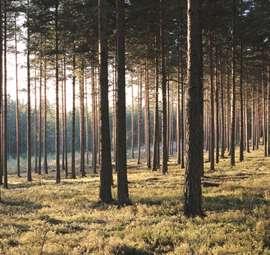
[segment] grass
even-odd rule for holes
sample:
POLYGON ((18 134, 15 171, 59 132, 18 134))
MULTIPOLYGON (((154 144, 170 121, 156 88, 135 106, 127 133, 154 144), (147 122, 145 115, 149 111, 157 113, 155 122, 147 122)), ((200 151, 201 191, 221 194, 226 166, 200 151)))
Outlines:
MULTIPOLYGON (((126 255, 151 254, 252 254, 270 254, 270 158, 264 158, 262 151, 250 153, 244 163, 237 163, 236 168, 229 168, 228 159, 221 161, 214 173, 208 173, 209 165, 206 164, 206 177, 203 181, 204 208, 207 214, 205 218, 185 219, 182 212, 182 198, 183 172, 171 162, 168 176, 162 176, 160 172, 154 173, 142 168, 138 169, 132 167, 129 171, 129 181, 130 193, 133 205, 120 209, 115 205, 106 205, 97 202, 99 182, 97 176, 74 180, 65 179, 60 185, 56 185, 52 179, 48 178, 44 179, 34 176, 35 181, 31 185, 25 182, 24 178, 10 177, 10 190, 2 190, 0 206, 0 254, 51 254, 55 255, 74 254, 122 254, 126 255)), ((116 186, 113 190, 114 198, 116 195, 116 186)))

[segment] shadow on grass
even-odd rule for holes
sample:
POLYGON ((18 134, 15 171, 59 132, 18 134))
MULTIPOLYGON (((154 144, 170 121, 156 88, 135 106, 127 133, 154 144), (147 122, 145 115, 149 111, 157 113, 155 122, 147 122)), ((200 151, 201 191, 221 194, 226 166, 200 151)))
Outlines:
POLYGON ((115 255, 153 255, 154 253, 152 252, 137 248, 133 247, 123 244, 124 245, 119 245, 111 248, 110 253, 110 254, 115 255))
POLYGON ((255 195, 242 195, 241 197, 237 197, 230 195, 226 196, 204 197, 204 207, 206 211, 223 212, 231 210, 252 210, 257 207, 265 205, 270 206, 270 201, 268 201, 263 198, 259 195, 253 196, 255 195))
POLYGON ((0 214, 15 214, 17 213, 22 214, 34 212, 42 208, 42 206, 41 204, 26 200, 14 200, 7 198, 5 198, 1 200, 0 205, 0 214))

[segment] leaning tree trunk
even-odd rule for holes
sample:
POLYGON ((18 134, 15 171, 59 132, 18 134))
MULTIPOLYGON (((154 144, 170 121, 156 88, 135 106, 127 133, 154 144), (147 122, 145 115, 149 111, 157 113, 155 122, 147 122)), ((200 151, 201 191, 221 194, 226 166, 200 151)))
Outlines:
POLYGON ((188 19, 188 88, 186 125, 187 127, 186 133, 187 141, 187 155, 185 179, 184 208, 184 214, 189 217, 200 216, 203 214, 202 209, 202 197, 201 178, 203 171, 203 99, 202 66, 202 45, 200 15, 200 0, 188 0, 188 9, 187 11, 188 19))

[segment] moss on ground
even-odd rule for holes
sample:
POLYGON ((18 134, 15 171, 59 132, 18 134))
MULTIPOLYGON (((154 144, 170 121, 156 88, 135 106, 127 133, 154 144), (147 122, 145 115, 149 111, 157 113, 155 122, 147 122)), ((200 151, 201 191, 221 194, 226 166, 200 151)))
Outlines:
MULTIPOLYGON (((263 158, 263 152, 251 152, 244 163, 239 163, 233 168, 229 167, 228 159, 222 160, 218 166, 216 172, 208 173, 209 166, 206 162, 206 177, 203 181, 204 205, 208 217, 202 218, 187 219, 183 217, 182 209, 183 171, 172 162, 169 171, 169 175, 165 176, 158 172, 154 173, 142 168, 130 167, 129 174, 130 192, 133 205, 120 209, 115 205, 106 205, 97 202, 99 181, 97 176, 74 180, 64 180, 60 185, 56 185, 50 177, 43 180, 34 175, 35 180, 30 186, 23 178, 11 177, 9 190, 2 190, 0 206, 0 254, 51 254, 55 255, 74 254, 179 254, 253 254, 270 254, 270 158, 263 158)), ((113 192, 114 198, 117 192, 114 186, 113 192)))

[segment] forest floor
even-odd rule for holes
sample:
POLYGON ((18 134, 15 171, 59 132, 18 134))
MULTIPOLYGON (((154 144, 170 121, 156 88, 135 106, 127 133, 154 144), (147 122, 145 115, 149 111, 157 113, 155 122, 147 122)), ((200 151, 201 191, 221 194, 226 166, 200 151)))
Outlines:
MULTIPOLYGON (((165 176, 158 172, 154 173, 143 168, 139 169, 132 162, 129 171, 129 181, 130 193, 133 205, 123 208, 119 208, 115 205, 105 205, 97 202, 99 184, 97 176, 74 180, 63 180, 62 184, 56 185, 52 179, 45 180, 35 175, 33 183, 27 183, 24 178, 10 177, 10 189, 1 191, 0 214, 0 254, 10 255, 23 254, 50 254, 54 255, 75 254, 138 254, 237 254, 270 254, 270 158, 263 158, 263 151, 249 153, 245 162, 237 164, 235 168, 229 167, 228 159, 222 160, 214 173, 208 173, 209 165, 206 163, 206 177, 203 181, 204 208, 207 214, 205 218, 186 219, 183 215, 182 209, 183 171, 172 162, 169 169, 169 174, 165 176)), ((113 190, 114 198, 116 195, 116 186, 113 190)))

